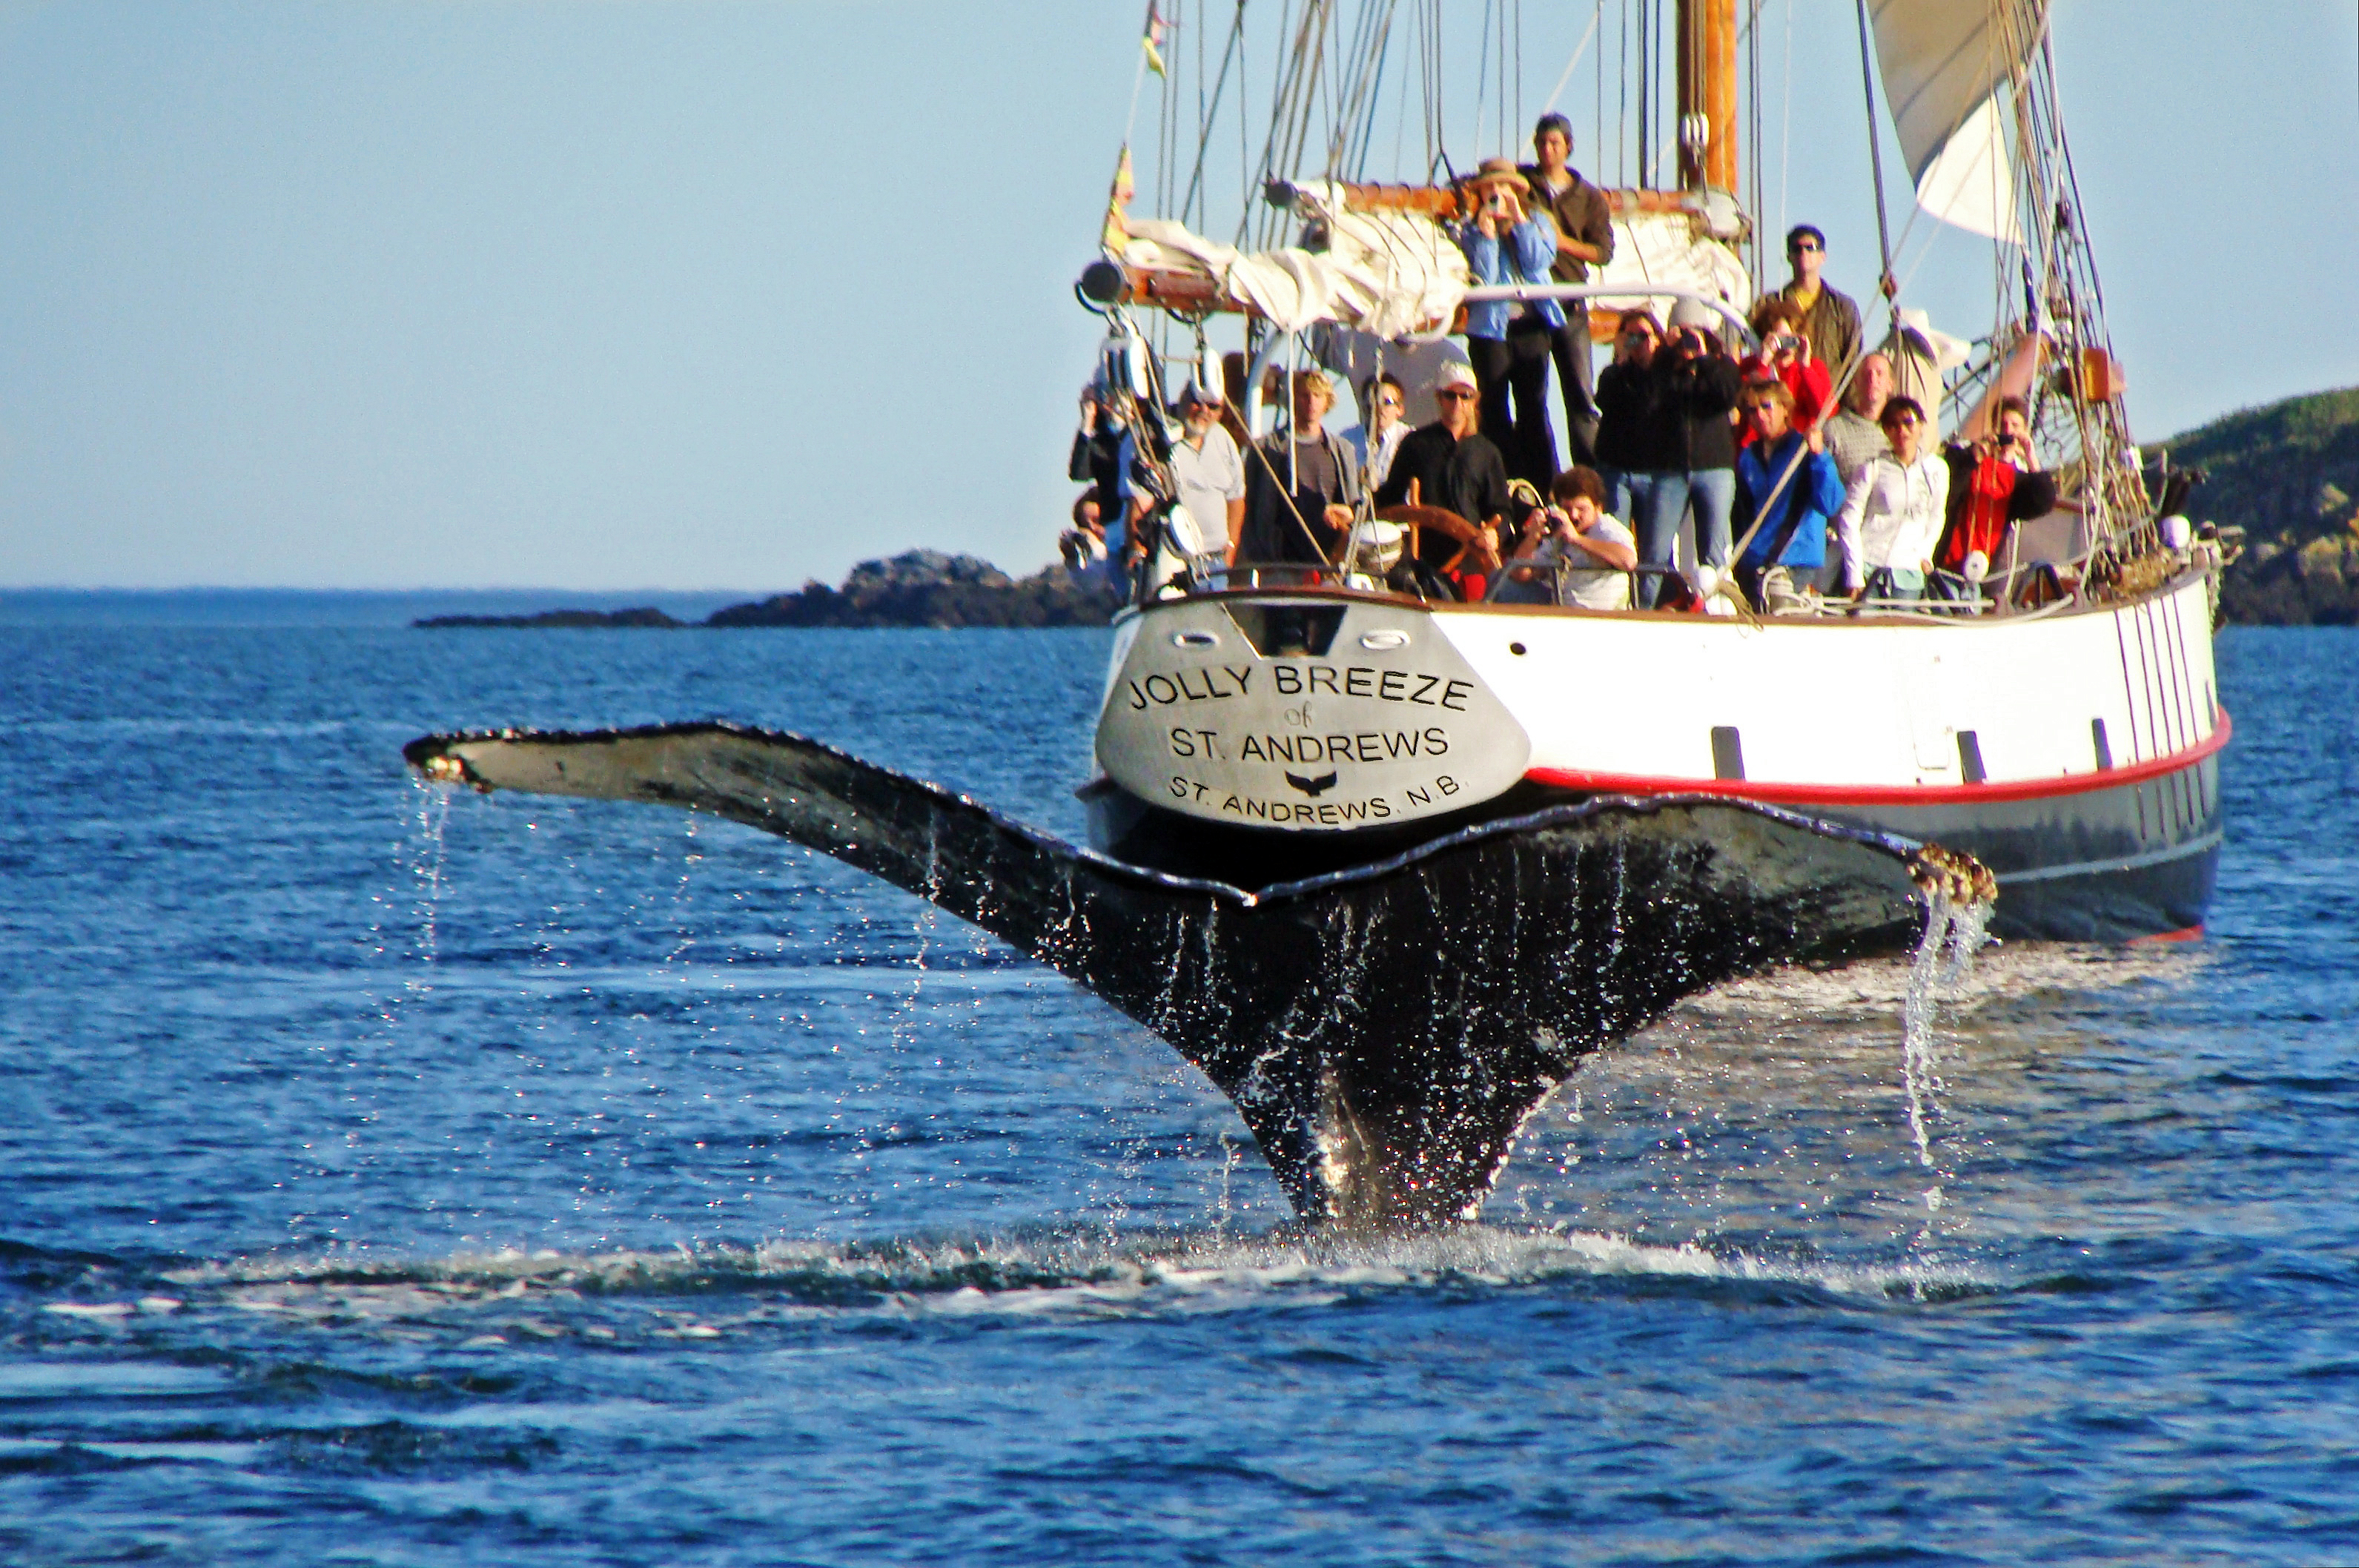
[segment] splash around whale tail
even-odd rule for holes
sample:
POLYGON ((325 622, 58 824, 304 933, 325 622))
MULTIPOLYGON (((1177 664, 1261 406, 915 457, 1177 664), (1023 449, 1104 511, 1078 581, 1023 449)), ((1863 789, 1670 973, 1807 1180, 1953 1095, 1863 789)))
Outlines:
POLYGON ((1303 1221, 1374 1229, 1441 1224, 1475 1215, 1527 1117, 1582 1057, 1655 1019, 1683 996, 1777 964, 1908 946, 1922 924, 1915 884, 1930 872, 1914 844, 1764 807, 1724 800, 1607 798, 1486 823, 1337 874, 1256 888, 1167 875, 1074 847, 957 795, 794 735, 705 723, 592 733, 503 732, 424 736, 404 754, 427 779, 474 788, 651 802, 719 814, 822 852, 928 899, 1056 969, 1162 1037, 1232 1100, 1303 1221))

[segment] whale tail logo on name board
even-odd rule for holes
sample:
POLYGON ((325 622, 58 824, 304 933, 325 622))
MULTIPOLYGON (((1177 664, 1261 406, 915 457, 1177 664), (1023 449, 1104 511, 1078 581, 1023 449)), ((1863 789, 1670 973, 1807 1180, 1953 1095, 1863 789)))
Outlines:
POLYGON ((1314 798, 1335 785, 1338 779, 1338 773, 1332 769, 1323 775, 1314 778, 1307 778, 1288 772, 1284 775, 1286 781, 1291 786, 1314 798))

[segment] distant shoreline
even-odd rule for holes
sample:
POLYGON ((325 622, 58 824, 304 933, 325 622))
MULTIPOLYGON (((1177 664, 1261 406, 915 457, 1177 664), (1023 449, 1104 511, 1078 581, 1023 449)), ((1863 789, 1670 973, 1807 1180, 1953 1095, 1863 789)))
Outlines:
POLYGON ((423 629, 647 629, 777 627, 1040 627, 1107 626, 1121 601, 1100 577, 1081 577, 1059 566, 1016 580, 978 557, 913 550, 887 560, 860 562, 838 588, 810 581, 799 591, 719 606, 701 621, 684 621, 647 604, 608 609, 571 606, 509 614, 451 614, 419 618, 412 624, 423 629))

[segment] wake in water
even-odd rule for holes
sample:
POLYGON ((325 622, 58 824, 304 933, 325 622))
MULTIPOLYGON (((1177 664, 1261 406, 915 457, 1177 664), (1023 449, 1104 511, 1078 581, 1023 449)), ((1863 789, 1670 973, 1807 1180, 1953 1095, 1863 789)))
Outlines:
POLYGON ((1392 1290, 1682 1290, 1751 1296, 1915 1301, 1984 1293, 2001 1286, 1970 1269, 1919 1260, 1869 1264, 1767 1257, 1573 1230, 1525 1230, 1478 1225, 1389 1238, 1288 1235, 1237 1238, 1205 1233, 1151 1233, 1111 1239, 1102 1231, 839 1245, 779 1241, 756 1247, 600 1253, 499 1252, 423 1259, 259 1259, 173 1269, 141 1297, 82 1294, 46 1301, 38 1309, 50 1333, 111 1334, 166 1327, 194 1338, 223 1323, 386 1334, 483 1347, 554 1340, 717 1339, 821 1313, 1103 1318, 1291 1309, 1392 1290))

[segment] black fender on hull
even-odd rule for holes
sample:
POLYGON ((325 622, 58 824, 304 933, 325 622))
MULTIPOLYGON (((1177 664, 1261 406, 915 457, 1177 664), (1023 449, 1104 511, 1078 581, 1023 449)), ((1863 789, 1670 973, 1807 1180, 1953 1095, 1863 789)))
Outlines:
POLYGON ((928 899, 1054 968, 1159 1035, 1232 1099, 1300 1217, 1368 1229, 1447 1223, 1475 1214, 1529 1114, 1583 1056, 1643 1027, 1687 995, 1762 967, 1908 945, 1923 923, 1911 873, 1925 873, 1909 842, 1760 806, 1698 798, 1601 799, 1473 826, 1370 865, 1258 889, 1158 872, 1077 848, 951 793, 793 735, 706 723, 584 734, 507 732, 422 737, 404 753, 427 778, 474 787, 659 803, 723 815, 822 852, 928 899))

